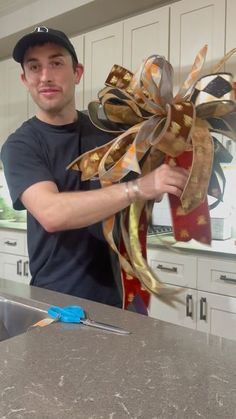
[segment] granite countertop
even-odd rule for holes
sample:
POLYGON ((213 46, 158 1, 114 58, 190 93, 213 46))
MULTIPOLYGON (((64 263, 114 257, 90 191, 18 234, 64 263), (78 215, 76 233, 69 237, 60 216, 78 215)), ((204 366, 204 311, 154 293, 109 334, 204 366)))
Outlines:
POLYGON ((0 220, 0 228, 6 229, 21 230, 25 231, 27 229, 27 225, 26 221, 24 221, 0 220))
POLYGON ((113 324, 131 331, 130 335, 122 336, 76 324, 55 323, 43 328, 34 329, 0 343, 0 395, 0 419, 58 419, 80 418, 85 419, 114 418, 173 419, 214 418, 236 419, 236 342, 209 335, 115 308, 9 281, 0 280, 0 295, 8 297, 14 294, 14 299, 22 301, 29 298, 33 306, 47 308, 47 304, 65 305, 80 304, 94 319, 113 324))
POLYGON ((150 247, 165 247, 172 246, 175 248, 188 252, 201 253, 215 255, 220 255, 232 257, 232 255, 235 259, 236 251, 236 238, 232 238, 225 240, 212 240, 211 246, 202 244, 194 240, 190 240, 189 242, 176 242, 172 234, 150 234, 147 238, 147 245, 150 247))

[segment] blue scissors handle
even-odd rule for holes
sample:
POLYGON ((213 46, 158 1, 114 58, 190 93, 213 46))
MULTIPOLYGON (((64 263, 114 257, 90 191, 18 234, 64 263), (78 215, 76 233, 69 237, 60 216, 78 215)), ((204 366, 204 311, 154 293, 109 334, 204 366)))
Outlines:
POLYGON ((116 333, 126 335, 131 333, 127 331, 115 326, 94 321, 90 319, 86 316, 86 312, 79 306, 67 306, 62 308, 57 306, 51 306, 48 310, 48 314, 57 321, 68 323, 81 323, 85 325, 90 326, 101 329, 116 333))
POLYGON ((48 314, 52 317, 60 321, 68 323, 81 323, 81 319, 82 320, 86 318, 84 310, 79 306, 67 306, 62 308, 57 306, 50 306, 48 310, 48 314))

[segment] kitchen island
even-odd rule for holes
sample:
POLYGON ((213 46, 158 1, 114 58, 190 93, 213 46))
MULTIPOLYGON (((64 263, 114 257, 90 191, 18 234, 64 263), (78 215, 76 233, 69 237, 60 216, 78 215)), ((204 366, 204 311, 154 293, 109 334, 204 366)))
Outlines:
POLYGON ((29 303, 35 307, 47 309, 48 305, 80 305, 89 312, 91 318, 118 326, 133 333, 123 336, 79 324, 54 323, 47 327, 31 329, 25 333, 0 342, 0 395, 0 419, 29 419, 110 418, 177 419, 211 418, 236 419, 236 342, 170 324, 133 313, 69 296, 9 281, 0 280, 0 295, 15 300, 29 303))

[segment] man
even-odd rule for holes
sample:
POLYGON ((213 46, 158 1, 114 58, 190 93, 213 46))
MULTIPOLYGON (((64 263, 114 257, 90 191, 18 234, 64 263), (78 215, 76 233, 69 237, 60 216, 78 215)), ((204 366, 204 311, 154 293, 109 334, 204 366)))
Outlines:
POLYGON ((27 209, 27 226, 28 246, 32 279, 30 284, 120 307, 121 299, 114 277, 111 260, 109 256, 110 250, 102 235, 101 221, 126 207, 137 198, 156 199, 166 192, 179 196, 184 188, 188 175, 186 170, 163 165, 151 173, 133 182, 122 183, 101 189, 95 180, 82 182, 77 171, 66 171, 65 167, 79 155, 110 140, 110 136, 95 128, 85 114, 77 111, 75 107, 75 87, 79 82, 83 72, 83 67, 79 62, 73 46, 65 34, 59 31, 43 27, 39 27, 18 41, 13 52, 13 58, 21 64, 23 71, 21 78, 37 106, 36 116, 26 122, 14 133, 9 136, 2 149, 1 155, 14 209, 27 209))

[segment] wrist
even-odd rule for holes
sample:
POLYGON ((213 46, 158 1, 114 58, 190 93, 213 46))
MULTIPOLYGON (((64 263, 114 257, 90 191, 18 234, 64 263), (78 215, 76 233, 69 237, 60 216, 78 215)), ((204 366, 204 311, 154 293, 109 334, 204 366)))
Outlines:
POLYGON ((125 183, 125 192, 130 204, 142 198, 141 196, 141 192, 137 180, 132 180, 125 183))

